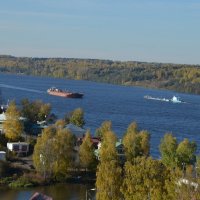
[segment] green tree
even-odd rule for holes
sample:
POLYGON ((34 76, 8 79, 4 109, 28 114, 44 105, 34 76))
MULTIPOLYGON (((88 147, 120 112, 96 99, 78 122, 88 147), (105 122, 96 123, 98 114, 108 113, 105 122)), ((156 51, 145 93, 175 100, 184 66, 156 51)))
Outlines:
POLYGON ((123 143, 127 160, 129 161, 133 161, 137 156, 147 156, 149 155, 150 143, 149 145, 150 136, 148 132, 143 130, 139 132, 138 129, 137 124, 134 122, 132 122, 127 129, 127 130, 123 138, 123 143))
POLYGON ((50 113, 51 111, 51 105, 48 103, 46 104, 41 101, 41 103, 39 100, 38 105, 39 108, 37 109, 39 110, 38 115, 38 121, 41 121, 45 120, 50 113))
POLYGON ((97 200, 117 200, 121 199, 121 194, 120 189, 122 177, 122 170, 120 166, 119 165, 116 148, 115 147, 116 141, 116 137, 112 131, 108 132, 104 134, 104 139, 101 145, 100 152, 100 162, 97 168, 97 174, 96 185, 97 191, 96 196, 97 200))
POLYGON ((104 133, 105 133, 112 130, 112 122, 110 121, 104 121, 98 129, 97 129, 95 134, 96 136, 101 138, 102 140, 103 138, 104 133))
MULTIPOLYGON (((157 200, 171 199, 172 195, 169 192, 166 186, 166 180, 171 181, 170 174, 169 170, 163 165, 161 161, 155 160, 149 157, 148 158, 144 157, 137 157, 134 164, 128 161, 126 162, 124 170, 124 177, 123 184, 121 188, 121 190, 123 194, 125 199, 130 200, 142 200, 146 199, 157 200)), ((171 182, 171 185, 175 186, 175 182, 171 182)), ((172 191, 171 189, 170 192, 172 191)))
POLYGON ((58 178, 62 177, 63 179, 67 176, 69 168, 73 166, 73 162, 75 157, 74 151, 74 147, 75 139, 73 135, 69 131, 65 129, 55 128, 55 126, 50 126, 52 127, 45 128, 42 133, 42 137, 38 137, 37 142, 34 149, 33 158, 34 165, 37 171, 42 174, 46 177, 50 177, 54 176, 58 178))
POLYGON ((21 111, 23 116, 27 118, 30 122, 35 123, 38 121, 42 121, 46 119, 46 117, 50 114, 51 110, 51 106, 50 104, 46 104, 44 103, 40 100, 32 101, 31 103, 28 99, 24 99, 21 101, 22 107, 22 111, 21 111))
POLYGON ((69 120, 70 122, 71 123, 77 126, 82 128, 85 124, 84 117, 84 113, 83 109, 79 108, 78 108, 73 111, 69 120))
POLYGON ((20 120, 20 112, 18 110, 14 101, 12 101, 9 105, 5 114, 6 115, 6 119, 4 123, 3 124, 3 129, 7 138, 10 140, 14 141, 18 140, 23 132, 23 125, 21 121, 20 120))
POLYGON ((63 129, 64 128, 66 124, 65 120, 59 119, 61 120, 57 120, 55 124, 56 128, 63 129))
POLYGON ((102 141, 99 154, 100 156, 100 161, 103 162, 107 161, 109 162, 111 160, 118 160, 117 151, 115 146, 117 141, 116 135, 111 131, 108 131, 104 133, 103 141, 102 141))
POLYGON ((116 160, 112 160, 109 162, 102 162, 98 167, 97 171, 96 188, 97 189, 96 198, 98 200, 120 200, 122 195, 120 191, 120 189, 122 178, 121 179, 122 174, 122 170, 119 166, 117 161, 116 160))
POLYGON ((68 175, 70 167, 73 167, 75 159, 76 159, 75 157, 74 148, 75 138, 72 133, 68 130, 64 129, 57 129, 57 131, 54 141, 54 149, 56 153, 54 153, 55 155, 53 163, 53 172, 56 177, 60 178, 60 177, 64 178, 68 175))
POLYGON ((141 130, 139 136, 140 134, 140 139, 141 151, 141 155, 144 156, 149 156, 150 150, 150 134, 145 130, 141 130))
POLYGON ((181 142, 180 142, 177 148, 176 152, 177 154, 179 167, 182 167, 183 164, 187 165, 194 164, 195 160, 195 154, 197 147, 196 143, 195 142, 191 142, 187 139, 185 139, 181 142))
POLYGON ((161 157, 163 164, 171 168, 173 168, 177 167, 177 155, 176 151, 178 146, 177 139, 170 133, 166 133, 161 141, 160 147, 161 157))
POLYGON ((79 153, 80 162, 81 166, 87 169, 94 169, 94 168, 96 165, 96 159, 94 154, 94 150, 93 143, 91 141, 91 136, 89 131, 87 131, 82 143, 80 146, 79 153))
POLYGON ((56 130, 55 128, 51 126, 52 127, 45 128, 42 133, 41 137, 39 137, 37 138, 37 142, 34 148, 33 158, 33 162, 37 172, 38 172, 41 174, 43 174, 44 178, 49 177, 51 177, 53 173, 53 169, 54 165, 55 157, 58 152, 55 151, 55 140, 56 130))

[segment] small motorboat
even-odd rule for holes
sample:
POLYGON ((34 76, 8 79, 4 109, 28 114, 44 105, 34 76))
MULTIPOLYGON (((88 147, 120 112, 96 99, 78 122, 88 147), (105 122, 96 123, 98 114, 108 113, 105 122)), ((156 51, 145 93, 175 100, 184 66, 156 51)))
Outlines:
POLYGON ((174 96, 173 96, 171 100, 172 103, 182 103, 182 102, 178 97, 174 96))

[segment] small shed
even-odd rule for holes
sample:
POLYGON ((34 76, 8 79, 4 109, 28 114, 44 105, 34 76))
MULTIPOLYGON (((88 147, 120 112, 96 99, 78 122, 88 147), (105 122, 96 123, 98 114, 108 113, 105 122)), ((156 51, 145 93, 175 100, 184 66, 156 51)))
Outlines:
POLYGON ((6 161, 6 152, 4 151, 0 151, 0 160, 2 161, 6 161))
POLYGON ((17 153, 28 153, 29 151, 29 144, 25 142, 10 142, 12 143, 7 143, 7 148, 11 151, 13 151, 17 153))

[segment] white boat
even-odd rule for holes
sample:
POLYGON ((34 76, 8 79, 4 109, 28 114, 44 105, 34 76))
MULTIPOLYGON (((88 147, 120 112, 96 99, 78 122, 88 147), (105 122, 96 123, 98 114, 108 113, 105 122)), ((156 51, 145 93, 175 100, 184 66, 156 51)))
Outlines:
POLYGON ((145 99, 154 100, 167 102, 178 103, 183 103, 178 97, 174 96, 170 99, 164 98, 160 98, 154 97, 148 95, 144 96, 145 99))
POLYGON ((176 103, 182 103, 182 102, 178 97, 174 96, 173 96, 171 100, 171 102, 176 103))

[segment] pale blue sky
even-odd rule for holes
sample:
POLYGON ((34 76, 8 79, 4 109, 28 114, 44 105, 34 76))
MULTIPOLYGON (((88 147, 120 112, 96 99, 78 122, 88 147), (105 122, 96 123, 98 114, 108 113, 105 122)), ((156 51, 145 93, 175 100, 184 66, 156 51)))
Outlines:
POLYGON ((145 61, 200 64, 200 0, 115 0, 19 0, 7 0, 1 1, 0 8, 0 54, 7 54, 17 56, 42 57, 58 57, 89 58, 108 59, 126 61, 130 60, 145 61))

